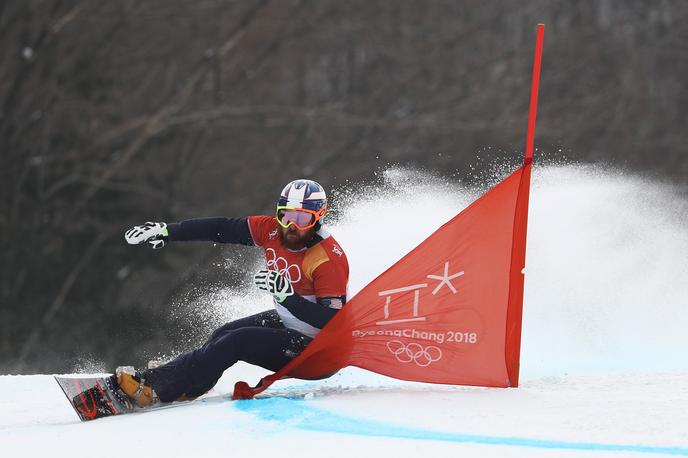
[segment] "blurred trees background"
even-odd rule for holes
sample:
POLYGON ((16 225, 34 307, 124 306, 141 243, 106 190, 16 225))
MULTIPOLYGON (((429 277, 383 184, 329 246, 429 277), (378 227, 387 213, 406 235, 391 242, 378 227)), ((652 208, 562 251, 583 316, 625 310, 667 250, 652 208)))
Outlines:
POLYGON ((371 180, 374 170, 391 163, 417 165, 440 173, 465 175, 478 156, 488 161, 496 154, 511 154, 517 161, 523 151, 536 23, 547 24, 536 143, 539 152, 580 161, 605 162, 688 185, 686 132, 688 57, 688 2, 677 0, 518 1, 432 0, 405 2, 393 0, 148 0, 4 0, 0 8, 0 373, 70 371, 87 354, 107 363, 143 363, 143 351, 181 345, 183 323, 194 317, 169 316, 168 303, 192 285, 227 278, 226 269, 212 267, 227 254, 226 248, 207 245, 182 246, 157 252, 127 247, 122 238, 125 228, 146 221, 173 221, 199 216, 271 213, 277 191, 291 179, 308 175, 332 189, 350 180, 371 180))

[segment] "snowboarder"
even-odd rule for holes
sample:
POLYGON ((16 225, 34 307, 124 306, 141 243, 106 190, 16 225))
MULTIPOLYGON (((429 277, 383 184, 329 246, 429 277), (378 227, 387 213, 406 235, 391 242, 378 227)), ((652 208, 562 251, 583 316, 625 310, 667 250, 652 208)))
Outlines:
POLYGON ((250 216, 246 218, 202 218, 175 223, 149 222, 132 228, 125 233, 126 242, 133 245, 146 243, 156 250, 171 242, 186 241, 206 241, 261 246, 268 266, 254 276, 257 287, 273 296, 274 309, 228 323, 214 331, 204 345, 159 367, 139 372, 128 366, 117 367, 115 374, 119 387, 140 406, 195 398, 211 390, 225 370, 240 360, 274 371, 278 370, 303 351, 321 329, 346 303, 349 271, 347 259, 341 247, 322 225, 327 206, 326 194, 322 186, 312 180, 298 179, 287 184, 279 198, 275 216, 250 216))

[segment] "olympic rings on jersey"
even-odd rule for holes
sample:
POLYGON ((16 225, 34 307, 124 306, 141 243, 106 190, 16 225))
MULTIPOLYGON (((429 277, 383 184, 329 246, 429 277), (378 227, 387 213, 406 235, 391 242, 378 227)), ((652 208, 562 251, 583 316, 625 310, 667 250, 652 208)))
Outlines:
POLYGON ((410 343, 407 345, 398 340, 388 341, 387 346, 388 350, 392 353, 399 362, 404 363, 414 362, 421 367, 427 367, 432 363, 440 360, 442 356, 442 352, 441 349, 435 346, 430 346, 424 347, 417 343, 410 343))
POLYGON ((290 281, 290 283, 298 283, 301 279, 301 270, 297 264, 289 264, 287 260, 283 257, 278 257, 275 250, 269 247, 266 251, 267 270, 277 271, 281 275, 290 281))

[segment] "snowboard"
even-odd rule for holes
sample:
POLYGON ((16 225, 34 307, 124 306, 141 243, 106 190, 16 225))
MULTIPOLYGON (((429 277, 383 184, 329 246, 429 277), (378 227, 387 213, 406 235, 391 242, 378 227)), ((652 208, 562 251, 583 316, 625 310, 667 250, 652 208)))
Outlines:
MULTIPOLYGON (((53 376, 80 419, 83 421, 138 412, 145 412, 200 403, 205 404, 230 401, 231 397, 226 394, 213 394, 213 390, 197 400, 193 400, 167 403, 160 403, 146 407, 139 407, 118 388, 114 374, 100 377, 65 377, 53 376)), ((289 388, 284 391, 278 391, 271 393, 262 393, 256 396, 256 400, 277 397, 292 399, 306 399, 341 392, 341 387, 329 389, 325 388, 315 389, 311 388, 300 390, 293 388, 289 388)))
POLYGON ((154 405, 145 407, 139 407, 118 388, 114 374, 101 377, 65 377, 53 376, 79 417, 83 422, 105 417, 134 413, 153 411, 197 404, 204 404, 226 402, 230 399, 227 395, 220 394, 211 389, 204 397, 194 400, 189 400, 165 403, 160 402, 154 405))
POLYGON ((129 413, 146 409, 137 406, 124 394, 117 387, 114 375, 102 377, 86 377, 82 378, 70 377, 54 377, 79 417, 83 422, 105 417, 129 413))

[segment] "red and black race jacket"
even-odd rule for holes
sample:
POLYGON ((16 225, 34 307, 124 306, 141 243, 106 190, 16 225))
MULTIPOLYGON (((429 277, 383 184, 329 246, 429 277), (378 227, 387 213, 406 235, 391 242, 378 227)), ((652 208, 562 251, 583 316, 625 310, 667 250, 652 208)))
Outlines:
POLYGON ((220 243, 235 243, 260 246, 263 250, 268 269, 277 271, 291 282, 295 293, 280 302, 275 299, 274 305, 284 324, 288 328, 296 330, 313 338, 346 302, 349 272, 348 262, 345 253, 333 237, 322 226, 316 233, 314 237, 303 249, 296 251, 283 247, 280 240, 278 223, 274 217, 264 216, 251 216, 247 218, 203 218, 168 224, 168 241, 212 241, 220 243))
MULTIPOLYGON (((281 302, 274 300, 275 307, 285 326, 312 337, 324 326, 325 322, 308 319, 308 309, 328 308, 334 311, 340 309, 346 300, 349 271, 348 262, 345 254, 337 242, 325 229, 321 228, 308 246, 298 251, 294 251, 281 246, 278 223, 274 217, 260 216, 250 216, 248 221, 252 239, 256 245, 262 247, 266 260, 268 269, 277 271, 291 282, 296 294, 287 298, 281 302), (312 304, 304 303, 304 299, 312 304)), ((329 318, 335 314, 330 311, 325 310, 329 318)))

